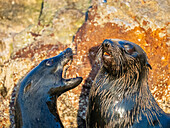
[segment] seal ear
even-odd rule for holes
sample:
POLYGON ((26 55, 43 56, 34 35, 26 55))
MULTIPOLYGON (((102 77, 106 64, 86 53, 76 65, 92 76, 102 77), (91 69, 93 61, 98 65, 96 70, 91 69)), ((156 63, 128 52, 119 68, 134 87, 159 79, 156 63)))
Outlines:
POLYGON ((31 82, 32 81, 28 82, 24 89, 24 93, 26 93, 31 87, 31 82))
POLYGON ((147 62, 146 61, 146 66, 148 66, 152 71, 152 69, 151 65, 147 62))

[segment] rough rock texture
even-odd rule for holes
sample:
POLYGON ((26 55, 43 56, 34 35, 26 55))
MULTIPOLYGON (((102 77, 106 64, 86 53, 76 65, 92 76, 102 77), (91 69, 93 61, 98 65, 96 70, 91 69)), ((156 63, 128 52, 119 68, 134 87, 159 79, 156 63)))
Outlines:
POLYGON ((169 53, 170 48, 169 35, 170 29, 168 12, 170 12, 170 4, 168 0, 113 0, 108 0, 106 4, 100 0, 94 0, 90 2, 87 0, 44 0, 39 19, 36 24, 28 27, 23 31, 18 34, 14 34, 12 37, 6 33, 1 34, 5 37, 0 43, 0 103, 0 127, 9 127, 10 123, 9 119, 11 116, 11 123, 13 126, 13 117, 14 113, 13 102, 15 98, 15 91, 17 87, 17 83, 22 77, 42 60, 46 58, 54 56, 67 47, 73 48, 75 53, 74 60, 67 73, 67 77, 73 77, 77 75, 82 76, 84 79, 81 85, 74 89, 63 94, 58 100, 58 108, 60 115, 65 127, 77 127, 77 120, 79 125, 83 124, 83 120, 85 117, 86 106, 88 102, 88 94, 90 87, 99 67, 95 62, 95 55, 100 44, 107 38, 118 38, 128 40, 139 44, 146 52, 153 69, 150 71, 149 84, 152 92, 156 100, 164 111, 170 113, 170 96, 169 65, 170 60, 169 53), (85 13, 88 8, 88 12, 85 19, 85 13), (10 107, 10 114, 9 111, 9 105, 10 107))
POLYGON ((39 15, 40 15, 41 5, 41 0, 31 0, 27 1, 17 0, 0 0, 0 41, 7 43, 6 42, 6 40, 15 36, 15 35, 23 30, 30 25, 33 24, 37 23, 39 15))

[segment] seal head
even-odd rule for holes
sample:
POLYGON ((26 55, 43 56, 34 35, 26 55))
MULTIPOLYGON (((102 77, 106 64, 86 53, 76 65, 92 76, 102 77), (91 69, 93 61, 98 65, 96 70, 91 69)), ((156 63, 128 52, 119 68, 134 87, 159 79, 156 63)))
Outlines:
POLYGON ((109 68, 109 72, 113 75, 124 75, 121 73, 125 73, 130 69, 134 70, 133 68, 136 66, 140 71, 141 67, 147 67, 147 66, 152 69, 149 63, 148 63, 146 54, 141 47, 134 43, 128 41, 116 39, 111 39, 109 40, 107 39, 103 42, 102 47, 102 58, 104 67, 108 70, 109 68), (134 67, 130 67, 133 66, 135 66, 134 67))
POLYGON ((17 94, 17 96, 15 102, 15 119, 16 127, 45 127, 63 127, 56 109, 56 98, 60 96, 63 93, 77 86, 81 83, 82 79, 81 77, 66 79, 62 77, 63 71, 64 66, 68 63, 73 60, 73 55, 72 50, 69 48, 67 49, 56 56, 48 59, 43 60, 40 64, 31 71, 18 83, 20 87, 19 88, 17 94))

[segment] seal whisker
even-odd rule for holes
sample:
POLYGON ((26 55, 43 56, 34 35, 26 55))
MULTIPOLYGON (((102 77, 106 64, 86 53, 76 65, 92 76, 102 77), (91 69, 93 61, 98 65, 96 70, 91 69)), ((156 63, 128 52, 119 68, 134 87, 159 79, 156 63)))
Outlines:
POLYGON ((141 47, 131 42, 123 40, 105 39, 99 49, 97 55, 97 59, 101 58, 102 62, 101 61, 102 65, 96 77, 92 86, 93 90, 94 91, 90 91, 89 99, 93 99, 89 104, 89 106, 94 106, 95 109, 93 111, 87 110, 87 127, 121 127, 151 127, 156 124, 160 126, 168 127, 170 121, 168 116, 161 110, 156 102, 149 89, 148 82, 148 77, 149 67, 146 66, 148 60, 145 52, 141 48, 141 47))
MULTIPOLYGON (((101 44, 98 48, 98 51, 95 57, 95 60, 100 64, 100 68, 102 65, 102 60, 101 62, 102 53, 103 49, 102 51, 102 46, 101 44)), ((94 62, 95 64, 95 61, 94 62)))

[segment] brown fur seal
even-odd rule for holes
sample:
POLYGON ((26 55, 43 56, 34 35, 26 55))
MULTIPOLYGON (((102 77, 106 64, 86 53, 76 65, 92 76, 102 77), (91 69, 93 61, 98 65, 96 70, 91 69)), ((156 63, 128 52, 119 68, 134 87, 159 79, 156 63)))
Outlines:
POLYGON ((148 74, 150 66, 147 60, 146 53, 142 49, 142 48, 134 43, 128 41, 115 39, 106 39, 102 44, 98 54, 102 61, 101 68, 98 73, 93 84, 90 92, 88 110, 87 108, 86 124, 88 128, 90 127, 92 128, 96 127, 107 128, 129 128, 127 127, 134 128, 154 128, 152 127, 159 128, 170 128, 170 115, 164 113, 162 109, 159 107, 151 93, 148 86, 148 74))
POLYGON ((70 79, 66 79, 62 78, 63 67, 71 60, 72 60, 73 56, 72 49, 68 48, 57 56, 44 60, 36 67, 23 78, 19 84, 20 86, 17 95, 15 103, 15 119, 16 127, 19 128, 21 127, 26 128, 59 128, 63 127, 58 114, 57 112, 56 114, 56 96, 58 97, 63 93, 77 86, 81 83, 82 79, 81 77, 72 78, 70 79))

